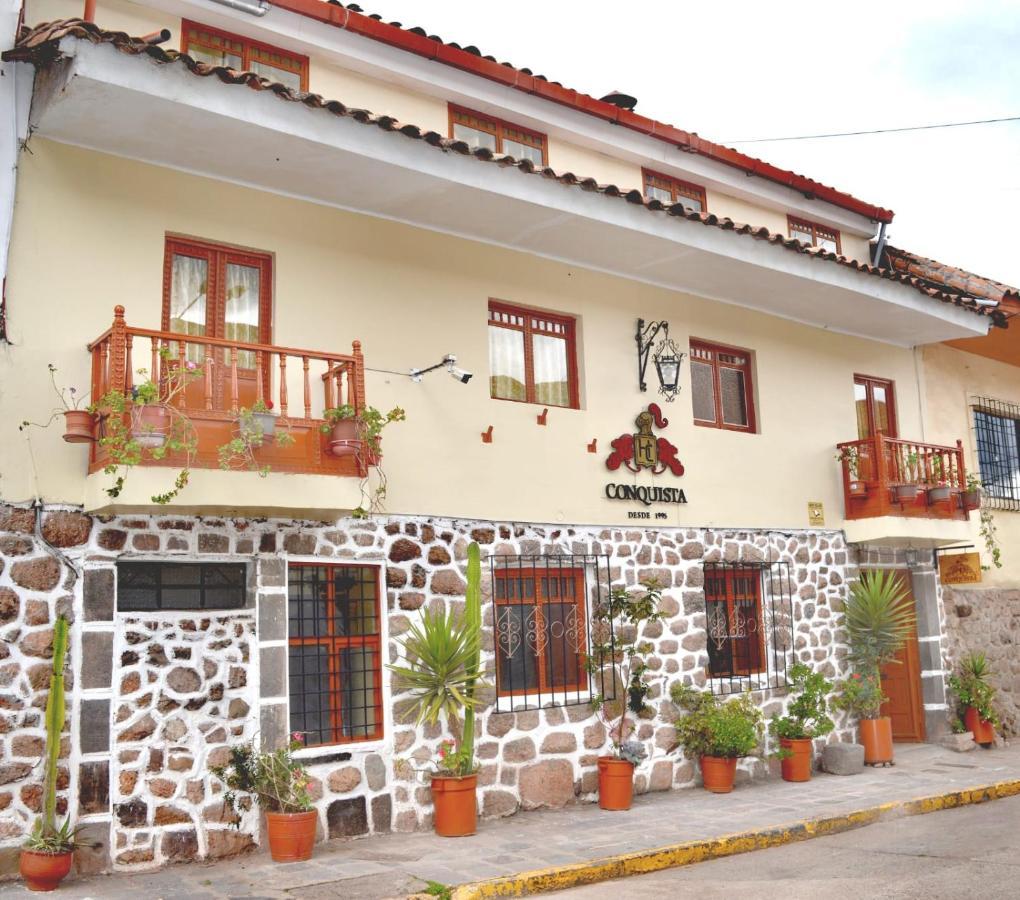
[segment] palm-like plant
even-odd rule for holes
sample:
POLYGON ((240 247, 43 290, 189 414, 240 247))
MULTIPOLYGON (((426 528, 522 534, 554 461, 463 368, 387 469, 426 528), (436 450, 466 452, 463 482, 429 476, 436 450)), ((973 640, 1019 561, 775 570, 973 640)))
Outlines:
POLYGON ((845 606, 843 622, 850 640, 851 657, 857 668, 866 674, 874 673, 884 665, 894 661, 897 653, 906 642, 916 625, 916 618, 909 592, 901 583, 898 575, 892 572, 868 571, 852 587, 845 606))

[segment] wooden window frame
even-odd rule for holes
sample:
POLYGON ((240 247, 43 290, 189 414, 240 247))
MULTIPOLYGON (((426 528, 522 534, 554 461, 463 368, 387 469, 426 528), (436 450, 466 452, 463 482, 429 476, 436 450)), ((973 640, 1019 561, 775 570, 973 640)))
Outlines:
MULTIPOLYGON (((242 71, 250 71, 253 59, 259 54, 270 54, 282 56, 287 61, 292 61, 293 65, 280 64, 266 59, 256 60, 299 75, 301 91, 308 91, 310 62, 308 57, 279 47, 190 20, 184 19, 181 25, 181 53, 187 53, 192 42, 205 47, 200 41, 190 41, 189 30, 194 29, 221 40, 240 43, 242 50, 242 71)), ((207 49, 224 49, 220 47, 211 47, 207 49)))
MULTIPOLYGON (((699 339, 690 338, 690 362, 712 366, 716 419, 711 421, 693 418, 694 424, 698 426, 749 433, 757 433, 757 415, 755 405, 755 398, 753 368, 753 354, 749 350, 726 345, 722 345, 699 339), (738 425, 724 422, 720 368, 736 369, 744 374, 745 407, 747 412, 747 425, 738 425), (744 356, 747 361, 743 364, 721 363, 718 359, 718 353, 744 356), (712 360, 696 359, 694 355, 695 348, 711 352, 713 356, 712 360)), ((692 384, 692 409, 693 405, 693 382, 692 384)))
POLYGON ((841 233, 839 229, 795 216, 788 215, 788 236, 792 238, 794 227, 801 231, 810 231, 812 236, 812 246, 818 246, 819 233, 824 232, 823 236, 835 241, 837 254, 841 254, 841 233))
MULTIPOLYGON (((728 626, 731 632, 740 630, 735 625, 735 606, 738 600, 746 598, 737 598, 734 582, 737 577, 749 577, 756 586, 754 600, 755 605, 758 664, 757 668, 752 666, 749 653, 748 665, 744 667, 737 665, 735 654, 730 650, 729 655, 733 670, 729 672, 713 672, 711 657, 705 671, 709 678, 721 679, 743 677, 765 674, 768 670, 765 639, 766 633, 763 605, 763 571, 759 568, 749 567, 745 569, 738 568, 725 570, 713 578, 705 577, 706 614, 709 614, 709 604, 725 602, 728 626), (710 587, 720 575, 724 583, 724 596, 720 597, 710 596, 710 587)), ((731 634, 727 640, 746 640, 750 643, 752 637, 736 638, 731 634)))
MULTIPOLYGON (((317 748, 379 741, 385 736, 383 697, 383 617, 385 613, 382 602, 383 591, 380 568, 376 566, 325 562, 298 562, 288 561, 288 570, 304 568, 349 569, 373 569, 375 573, 375 617, 377 632, 373 635, 338 636, 334 634, 293 637, 290 633, 290 617, 288 612, 287 647, 300 646, 328 646, 328 664, 330 691, 341 695, 340 675, 337 665, 337 651, 348 648, 365 647, 374 651, 375 665, 375 685, 373 696, 376 719, 376 728, 373 734, 352 737, 343 735, 343 706, 329 707, 332 743, 306 744, 317 748)), ((331 578, 327 579, 326 615, 327 631, 333 632, 335 625, 335 581, 331 578)), ((288 721, 290 716, 290 674, 288 670, 288 721)))
MULTIPOLYGON (((889 412, 889 430, 884 436, 895 439, 899 437, 898 424, 898 416, 896 404, 896 395, 895 382, 891 379, 854 373, 854 386, 861 385, 866 387, 870 384, 884 387, 888 393, 887 405, 889 412)), ((870 438, 874 438, 876 433, 874 417, 874 408, 873 403, 869 397, 868 404, 868 419, 870 438)), ((856 397, 855 399, 855 420, 856 418, 856 397)))
POLYGON ((643 193, 647 196, 647 187, 654 187, 671 192, 673 203, 680 202, 683 197, 700 200, 701 205, 701 213, 707 213, 707 200, 705 187, 678 178, 648 169, 642 168, 643 193))
MULTIPOLYGON (((495 686, 499 697, 511 697, 531 695, 550 696, 566 693, 588 692, 589 686, 585 661, 587 656, 586 615, 586 587, 585 570, 581 567, 560 568, 554 565, 545 567, 533 566, 522 568, 510 567, 493 572, 493 595, 494 614, 498 622, 498 610, 500 606, 531 605, 535 606, 535 634, 546 635, 543 606, 549 602, 563 604, 562 598, 551 598, 542 596, 541 585, 542 579, 570 577, 574 582, 574 593, 573 604, 577 610, 578 635, 577 668, 575 681, 553 684, 549 677, 547 654, 538 652, 534 653, 538 671, 538 681, 536 686, 504 691, 500 686, 500 672, 503 657, 497 640, 495 649, 496 665, 495 686), (510 598, 504 593, 504 598, 499 599, 496 583, 502 580, 532 581, 535 595, 529 604, 521 598, 510 598)), ((527 647, 527 634, 531 632, 527 628, 521 638, 523 646, 527 647)))
POLYGON ((490 115, 478 112, 469 108, 448 103, 448 133, 450 138, 454 138, 454 126, 458 124, 491 134, 496 138, 496 153, 504 153, 503 146, 504 137, 524 143, 541 150, 543 167, 548 165, 548 138, 545 134, 490 115), (459 121, 458 117, 471 118, 473 122, 459 121), (532 140, 519 140, 518 136, 532 140), (516 134, 507 135, 508 131, 516 134))
POLYGON ((487 310, 487 315, 494 311, 522 317, 524 321, 523 326, 494 322, 488 317, 487 326, 523 332, 524 336, 525 380, 526 396, 524 400, 492 396, 490 387, 490 399, 512 402, 549 405, 535 398, 533 335, 545 333, 540 330, 536 332, 532 324, 532 317, 546 319, 564 326, 566 330, 564 335, 555 334, 551 336, 565 340, 567 352, 567 369, 569 405, 556 407, 563 409, 579 409, 579 381, 577 357, 576 318, 541 309, 518 306, 490 297, 487 310))

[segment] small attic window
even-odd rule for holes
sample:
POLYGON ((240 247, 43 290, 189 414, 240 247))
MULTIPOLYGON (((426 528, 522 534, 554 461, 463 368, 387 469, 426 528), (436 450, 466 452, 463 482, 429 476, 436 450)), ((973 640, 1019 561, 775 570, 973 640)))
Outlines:
POLYGON ((501 120, 492 118, 451 104, 449 108, 450 134, 455 140, 463 140, 473 148, 484 147, 496 153, 506 154, 520 160, 527 159, 539 166, 546 166, 548 154, 546 135, 531 131, 501 120))
POLYGON ((647 170, 643 170, 644 193, 647 198, 654 199, 666 204, 681 202, 685 208, 698 212, 705 212, 707 208, 705 188, 701 186, 647 170))
POLYGON ((811 246, 816 246, 835 253, 841 253, 840 240, 840 232, 830 227, 809 221, 788 216, 789 236, 811 246))
POLYGON ((294 90, 308 91, 309 61, 307 57, 289 52, 279 48, 193 22, 184 20, 182 24, 182 51, 197 61, 213 66, 223 66, 239 71, 250 71, 273 82, 278 82, 294 90))

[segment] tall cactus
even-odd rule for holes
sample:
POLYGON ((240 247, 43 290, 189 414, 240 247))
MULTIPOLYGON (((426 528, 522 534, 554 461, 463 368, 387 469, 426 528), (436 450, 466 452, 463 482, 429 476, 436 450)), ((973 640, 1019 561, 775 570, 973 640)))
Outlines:
POLYGON ((57 769, 66 710, 64 678, 64 670, 68 641, 68 620, 62 615, 56 619, 53 637, 53 666, 45 713, 45 723, 47 735, 44 780, 44 801, 42 827, 42 834, 47 837, 57 834, 56 816, 56 801, 57 769))
POLYGON ((465 668, 470 678, 465 685, 464 693, 468 701, 464 714, 462 746, 463 761, 467 772, 474 771, 475 709, 474 697, 476 681, 481 677, 480 667, 481 623, 481 577, 480 548, 476 542, 472 542, 467 548, 467 585, 465 597, 465 624, 470 633, 475 636, 473 652, 465 668))

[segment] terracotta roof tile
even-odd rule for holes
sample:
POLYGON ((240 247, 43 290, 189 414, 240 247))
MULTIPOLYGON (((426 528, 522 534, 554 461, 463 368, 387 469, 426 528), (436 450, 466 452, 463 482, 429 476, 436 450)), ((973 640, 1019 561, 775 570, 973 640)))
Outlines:
POLYGON ((270 91, 283 100, 295 102, 420 141, 440 150, 473 157, 480 161, 518 169, 524 175, 534 175, 645 207, 649 212, 737 233, 824 261, 829 261, 862 273, 910 286, 931 299, 952 304, 992 319, 994 324, 1005 327, 1005 314, 996 307, 979 303, 971 296, 933 284, 931 279, 905 267, 878 267, 772 232, 762 226, 752 226, 710 213, 695 212, 679 203, 665 204, 655 199, 647 199, 637 190, 624 190, 612 184, 602 185, 592 178, 583 178, 569 172, 563 173, 484 148, 473 149, 466 143, 384 115, 375 115, 367 110, 348 107, 338 100, 328 100, 317 94, 295 90, 252 73, 205 64, 177 51, 164 49, 122 32, 107 31, 80 19, 68 19, 22 29, 14 48, 2 54, 2 59, 28 61, 42 67, 57 59, 59 42, 67 36, 96 44, 110 44, 126 55, 146 56, 161 64, 181 64, 198 77, 214 77, 226 84, 241 85, 260 91, 270 91))
POLYGON ((892 246, 886 246, 884 254, 889 264, 895 271, 913 276, 937 287, 948 287, 972 297, 998 302, 1020 303, 1020 289, 993 280, 892 246))

